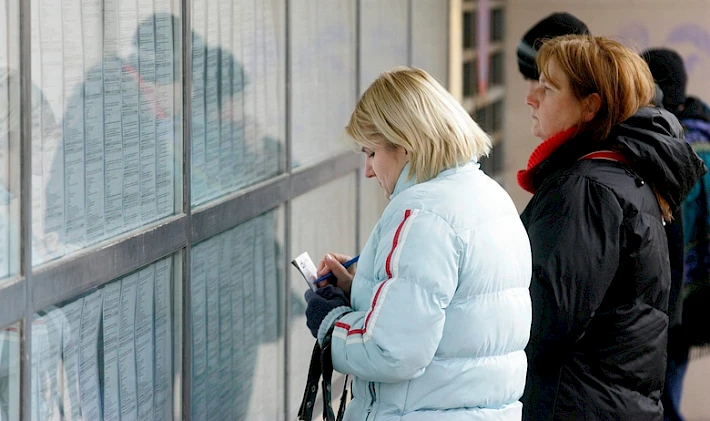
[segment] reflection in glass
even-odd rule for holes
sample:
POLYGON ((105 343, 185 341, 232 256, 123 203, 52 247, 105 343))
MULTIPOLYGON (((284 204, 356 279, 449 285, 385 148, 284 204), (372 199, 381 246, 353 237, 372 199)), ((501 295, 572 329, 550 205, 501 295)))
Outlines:
POLYGON ((165 421, 172 420, 173 321, 172 302, 173 258, 166 258, 61 305, 51 307, 37 314, 32 322, 31 413, 32 420, 64 420, 68 421, 93 420, 145 419, 165 421))
POLYGON ((18 2, 11 0, 1 0, 0 5, 0 280, 16 275, 19 271, 20 229, 20 165, 20 97, 19 56, 19 17, 18 2))
POLYGON ((281 24, 279 18, 282 1, 253 2, 225 0, 194 0, 193 4, 192 63, 192 138, 191 181, 192 205, 197 205, 279 174, 282 150, 280 142, 281 126, 279 115, 283 100, 277 87, 282 84, 279 75, 283 42, 276 34, 281 24))
POLYGON ((356 18, 355 2, 336 2, 329 0, 293 0, 289 6, 291 28, 290 39, 292 105, 290 120, 293 143, 292 168, 316 162, 346 150, 348 145, 343 139, 343 131, 356 100, 356 18))
POLYGON ((282 336, 279 326, 281 264, 280 241, 277 236, 279 213, 270 212, 194 246, 191 252, 192 380, 192 420, 250 420, 254 419, 273 420, 279 419, 283 412, 279 396, 283 386, 283 365, 282 336))
MULTIPOLYGON (((353 193, 356 189, 356 175, 352 174, 335 180, 294 199, 292 203, 292 236, 291 249, 294 256, 306 250, 317 265, 327 251, 355 255, 356 211, 356 197, 353 193)), ((295 268, 289 267, 293 271, 288 289, 291 297, 291 312, 289 316, 289 382, 290 398, 288 412, 288 419, 295 419, 306 382, 311 354, 315 340, 306 326, 304 293, 307 287, 295 268)), ((335 374, 333 384, 333 398, 339 398, 339 393, 342 389, 336 386, 337 374, 335 374)), ((363 183, 377 183, 373 180, 362 180, 363 183)), ((381 188, 377 194, 383 195, 381 188)))
POLYGON ((20 401, 20 368, 21 364, 20 355, 20 331, 19 324, 0 329, 0 420, 15 421, 19 421, 20 401))
POLYGON ((172 14, 173 0, 141 0, 137 2, 121 2, 117 0, 31 0, 32 79, 36 90, 32 98, 32 200, 33 264, 39 264, 143 226, 175 213, 180 197, 181 152, 179 103, 180 67, 178 34, 181 22, 172 14))

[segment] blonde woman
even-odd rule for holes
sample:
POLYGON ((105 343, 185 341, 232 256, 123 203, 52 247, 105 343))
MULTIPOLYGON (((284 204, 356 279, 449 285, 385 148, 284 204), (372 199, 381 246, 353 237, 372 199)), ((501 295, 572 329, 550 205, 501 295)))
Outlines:
POLYGON ((329 255, 320 263, 320 272, 334 271, 338 287, 330 285, 306 293, 308 326, 321 343, 330 341, 333 365, 336 370, 354 376, 353 401, 348 407, 344 419, 377 421, 520 420, 527 361, 523 350, 530 334, 531 306, 528 288, 531 275, 531 255, 529 242, 514 205, 504 190, 479 169, 477 160, 489 152, 490 139, 445 89, 422 69, 397 68, 383 74, 364 92, 345 130, 366 154, 365 175, 378 181, 390 201, 362 251, 356 272, 349 272, 341 265, 349 256, 329 255))
POLYGON ((664 227, 706 168, 683 139, 682 129, 676 117, 661 109, 650 107, 654 92, 654 82, 648 66, 637 53, 605 37, 565 36, 547 41, 538 52, 539 83, 526 97, 532 113, 532 133, 543 141, 531 155, 527 168, 518 174, 519 185, 534 194, 522 216, 530 238, 533 255, 531 294, 533 301, 533 328, 527 351, 530 365, 524 399, 526 420, 663 420, 661 393, 664 379, 670 281, 669 255, 664 227))

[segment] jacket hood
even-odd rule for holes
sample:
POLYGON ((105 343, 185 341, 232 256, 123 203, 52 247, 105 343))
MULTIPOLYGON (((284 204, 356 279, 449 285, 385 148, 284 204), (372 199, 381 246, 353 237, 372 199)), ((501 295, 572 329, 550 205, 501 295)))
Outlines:
POLYGON ((665 109, 647 107, 641 109, 632 117, 613 128, 608 139, 613 147, 625 155, 630 161, 632 167, 639 175, 649 182, 668 203, 672 209, 678 209, 690 190, 708 169, 683 138, 683 129, 678 119, 665 109))

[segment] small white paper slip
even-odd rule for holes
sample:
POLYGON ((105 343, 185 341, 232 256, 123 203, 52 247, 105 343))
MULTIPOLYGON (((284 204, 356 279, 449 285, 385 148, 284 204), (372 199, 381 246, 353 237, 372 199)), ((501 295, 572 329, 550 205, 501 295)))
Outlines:
POLYGON ((317 269, 315 265, 307 252, 305 252, 295 257, 291 262, 299 271, 311 289, 315 291, 317 287, 314 283, 315 280, 318 279, 317 273, 317 269))

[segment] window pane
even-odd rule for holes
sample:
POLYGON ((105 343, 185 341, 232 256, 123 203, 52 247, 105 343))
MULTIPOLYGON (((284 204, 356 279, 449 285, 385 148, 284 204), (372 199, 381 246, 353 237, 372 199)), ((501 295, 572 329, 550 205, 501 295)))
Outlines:
POLYGON ((194 246, 191 253, 191 275, 192 371, 191 376, 192 420, 278 420, 283 415, 283 334, 278 322, 283 307, 279 292, 282 278, 282 212, 272 211, 194 246))
POLYGON ((477 80, 477 64, 476 60, 472 60, 463 63, 463 95, 466 97, 470 97, 476 95, 478 81, 477 80))
POLYGON ((488 113, 489 107, 485 106, 476 110, 474 119, 479 125, 482 129, 488 133, 492 132, 491 127, 491 122, 488 113))
POLYGON ((504 37, 505 22, 504 21, 504 9, 495 9, 492 11, 491 32, 491 41, 495 42, 498 41, 503 41, 504 37))
POLYGON ((504 101, 500 100, 493 103, 492 108, 492 131, 497 132, 503 129, 504 113, 504 109, 503 102, 504 101))
POLYGON ((355 62, 356 45, 355 20, 355 2, 335 2, 331 0, 292 0, 289 6, 290 21, 291 93, 291 105, 290 125, 293 142, 292 155, 292 167, 309 164, 343 151, 350 147, 343 139, 343 130, 356 102, 356 83, 355 62))
POLYGON ((20 369, 21 365, 20 354, 20 323, 1 329, 0 330, 0 420, 19 421, 20 405, 20 369))
MULTIPOLYGON (((352 255, 358 254, 355 248, 356 210, 355 193, 355 173, 333 181, 293 200, 292 205, 292 236, 291 249, 293 257, 307 251, 316 265, 328 251, 352 255)), ((308 365, 315 340, 306 326, 304 293, 308 287, 301 276, 295 268, 288 268, 292 271, 289 289, 291 300, 291 313, 289 317, 290 346, 289 351, 289 398, 288 419, 295 419, 299 407, 307 377, 308 365)), ((333 387, 333 400, 339 399, 342 389, 337 384, 338 374, 334 372, 333 387)))
POLYGON ((284 136, 284 50, 283 34, 284 0, 257 1, 234 0, 194 0, 192 12, 193 35, 192 42, 192 130, 191 185, 192 205, 198 205, 273 176, 279 173, 283 156, 282 140, 284 136))
POLYGON ((503 52, 499 52, 491 55, 490 69, 491 85, 499 85, 503 84, 504 80, 504 74, 505 70, 503 65, 504 61, 504 56, 503 52))
POLYGON ((32 99, 32 167, 33 263, 38 264, 152 223, 180 211, 181 197, 181 70, 178 9, 171 0, 140 0, 134 3, 115 0, 31 0, 31 20, 32 79, 35 89, 32 99))
POLYGON ((20 90, 19 63, 19 23, 18 2, 10 0, 2 0, 0 4, 0 63, 4 63, 0 66, 0 280, 16 275, 19 271, 21 226, 20 221, 20 90))
POLYGON ((95 420, 146 419, 166 421, 172 420, 174 367, 180 365, 180 341, 175 329, 179 322, 178 313, 174 311, 174 287, 179 270, 175 266, 172 257, 168 257, 122 278, 85 293, 80 297, 37 313, 32 323, 31 416, 32 420, 95 420))
MULTIPOLYGON (((408 0, 390 0, 386 1, 374 0, 362 0, 360 12, 360 89, 362 94, 374 80, 383 72, 390 70, 394 67, 408 64, 408 10, 408 0)), ((439 47, 444 49, 444 44, 439 47)))
POLYGON ((472 12, 465 12, 463 15, 463 49, 475 48, 476 40, 476 13, 472 12))

